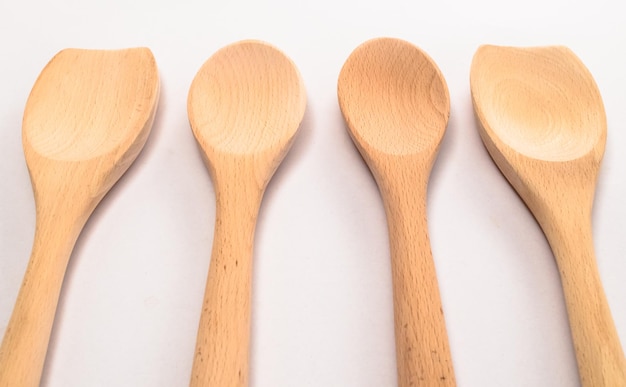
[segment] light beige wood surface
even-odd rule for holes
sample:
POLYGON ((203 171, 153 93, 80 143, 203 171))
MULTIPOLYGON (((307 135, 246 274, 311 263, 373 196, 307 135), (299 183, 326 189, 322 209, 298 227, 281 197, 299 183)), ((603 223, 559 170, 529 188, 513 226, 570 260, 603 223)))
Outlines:
POLYGON ((159 88, 157 67, 152 53, 146 47, 114 51, 69 49, 61 51, 46 66, 35 83, 27 102, 23 119, 23 146, 34 193, 36 208, 36 229, 32 253, 16 303, 0 349, 0 387, 30 387, 39 385, 64 274, 75 242, 89 216, 102 198, 127 169, 138 155, 148 137, 156 110, 159 88))
POLYGON ((392 267, 396 347, 399 386, 455 386, 455 379, 435 269, 428 236, 426 213, 427 186, 429 175, 446 128, 450 109, 449 96, 445 80, 434 62, 422 51, 408 42, 390 38, 382 38, 369 41, 356 48, 346 61, 339 76, 338 87, 339 103, 353 140, 372 172, 378 185, 385 207, 389 232, 392 267))
POLYGON ((260 205, 266 186, 290 147, 304 114, 306 103, 306 94, 298 71, 290 59, 274 47, 262 42, 244 41, 222 48, 206 61, 194 79, 188 96, 188 113, 192 130, 203 152, 215 188, 216 198, 216 223, 210 264, 198 333, 190 386, 232 387, 248 385, 252 261, 255 225, 260 205))
POLYGON ((597 177, 606 142, 606 118, 601 96, 592 76, 575 54, 565 47, 522 48, 483 46, 475 54, 471 69, 471 91, 482 139, 496 164, 530 209, 542 228, 552 248, 560 273, 582 385, 586 387, 611 386, 626 386, 626 365, 624 356, 601 283, 594 254, 591 221, 592 207, 597 177))

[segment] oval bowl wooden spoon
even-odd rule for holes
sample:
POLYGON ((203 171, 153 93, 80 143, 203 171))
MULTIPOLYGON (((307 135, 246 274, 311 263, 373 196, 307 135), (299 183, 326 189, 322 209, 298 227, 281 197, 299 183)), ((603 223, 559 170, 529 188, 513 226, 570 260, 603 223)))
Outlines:
POLYGON ((191 386, 233 387, 248 385, 248 370, 251 300, 252 254, 256 221, 265 187, 290 147, 304 114, 306 102, 306 94, 298 71, 292 61, 277 49, 265 43, 254 41, 244 41, 222 48, 206 61, 193 80, 188 96, 188 114, 194 135, 202 149, 216 191, 216 223, 209 271, 197 339, 191 382, 191 386))
POLYGON ((399 386, 455 386, 455 379, 435 269, 429 242, 426 218, 426 200, 429 175, 446 128, 450 109, 448 89, 440 70, 428 55, 408 42, 390 38, 382 38, 369 41, 356 48, 346 61, 340 73, 338 83, 338 97, 341 110, 347 123, 350 135, 373 174, 380 190, 386 211, 390 242, 393 283, 396 346, 399 386))
POLYGON ((593 250, 591 218, 593 200, 598 172, 606 141, 606 119, 601 96, 591 74, 573 52, 564 47, 517 48, 509 47, 483 46, 475 54, 471 69, 471 91, 481 137, 496 164, 530 209, 542 228, 552 248, 561 276, 582 386, 626 386, 626 363, 600 279, 593 250))
POLYGON ((27 102, 23 119, 23 146, 34 192, 36 208, 36 230, 32 253, 16 303, 0 349, 0 386, 38 387, 64 275, 75 242, 89 216, 102 198, 127 169, 140 152, 149 134, 156 110, 159 89, 158 72, 153 55, 147 47, 113 51, 69 49, 59 52, 46 66, 35 83, 27 102))

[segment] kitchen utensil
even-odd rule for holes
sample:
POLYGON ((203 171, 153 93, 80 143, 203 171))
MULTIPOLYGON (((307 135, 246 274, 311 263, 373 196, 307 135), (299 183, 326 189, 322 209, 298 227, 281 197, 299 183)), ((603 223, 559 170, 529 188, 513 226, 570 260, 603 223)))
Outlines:
POLYGON ((23 119, 23 147, 35 197, 36 213, 36 229, 32 253, 16 303, 0 349, 0 387, 26 387, 39 385, 60 292, 67 265, 74 245, 86 221, 102 198, 129 167, 141 150, 149 134, 155 114, 159 91, 158 72, 153 55, 147 47, 122 50, 91 50, 69 49, 59 52, 42 71, 28 98, 23 119))
POLYGON ((193 132, 203 152, 215 188, 216 198, 216 220, 211 259, 199 326, 192 372, 191 386, 231 387, 247 385, 250 329, 252 257, 255 227, 259 209, 266 186, 290 147, 305 112, 306 94, 299 73, 291 60, 275 48, 265 43, 254 41, 242 41, 221 49, 206 61, 193 80, 188 96, 188 114, 193 132))
POLYGON ((481 137, 491 157, 534 215, 546 235, 554 254, 560 272, 581 381, 584 387, 613 386, 626 386, 626 366, 624 356, 601 283, 593 248, 591 218, 593 200, 598 172, 605 148, 607 127, 602 98, 591 74, 577 56, 565 47, 516 48, 512 47, 482 46, 475 54, 471 69, 471 91, 481 137))
POLYGON ((437 279, 428 236, 426 210, 427 188, 430 172, 447 125, 450 107, 447 85, 439 69, 428 55, 408 42, 391 38, 381 38, 368 41, 356 48, 344 64, 338 80, 338 95, 340 107, 348 126, 349 133, 373 174, 380 190, 387 216, 390 243, 393 284, 396 347, 399 386, 455 386, 455 379, 437 279))

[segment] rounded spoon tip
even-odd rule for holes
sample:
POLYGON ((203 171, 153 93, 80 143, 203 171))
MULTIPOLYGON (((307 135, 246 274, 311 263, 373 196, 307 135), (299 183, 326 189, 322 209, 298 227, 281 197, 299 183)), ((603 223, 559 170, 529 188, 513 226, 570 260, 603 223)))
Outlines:
POLYGON ((439 144, 445 131, 450 111, 449 92, 444 78, 434 61, 423 51, 409 42, 394 38, 376 38, 363 43, 351 53, 341 70, 338 82, 338 97, 341 110, 347 122, 350 133, 361 148, 368 144, 383 152, 396 155, 418 153, 439 144))
POLYGON ((202 66, 192 82, 188 97, 188 114, 194 135, 207 154, 213 153, 249 154, 263 151, 277 146, 281 148, 289 144, 295 135, 303 118, 306 105, 306 94, 300 74, 293 62, 277 48, 265 42, 254 40, 244 40, 222 48, 212 55, 202 66))

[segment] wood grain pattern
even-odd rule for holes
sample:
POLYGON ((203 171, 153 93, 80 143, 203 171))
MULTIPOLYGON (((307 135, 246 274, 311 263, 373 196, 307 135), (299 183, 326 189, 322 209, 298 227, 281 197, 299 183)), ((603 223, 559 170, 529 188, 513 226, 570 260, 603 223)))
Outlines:
POLYGON ((349 56, 340 73, 338 84, 339 103, 353 140, 375 177, 385 206, 389 232, 393 281, 396 348, 399 386, 452 386, 456 384, 435 269, 429 242, 426 215, 426 197, 429 175, 447 125, 450 107, 448 90, 443 76, 433 61, 423 52, 409 43, 397 39, 384 38, 368 41, 360 46, 349 56))
POLYGON ((194 79, 189 92, 188 113, 193 132, 202 150, 215 187, 216 197, 216 222, 212 253, 198 333, 190 386, 233 387, 248 386, 248 371, 251 301, 252 255, 256 221, 265 187, 290 147, 305 112, 306 94, 299 74, 292 61, 275 48, 263 42, 243 41, 223 48, 206 61, 194 79))
POLYGON ((23 146, 34 192, 36 208, 36 230, 32 253, 16 303, 0 349, 0 387, 38 387, 64 275, 73 247, 86 221, 103 196, 127 169, 141 150, 148 136, 156 110, 159 87, 157 68, 152 54, 146 47, 126 50, 107 51, 68 49, 60 52, 46 66, 35 83, 28 100, 23 118, 23 146))
POLYGON ((590 73, 574 53, 564 47, 521 48, 483 46, 475 54, 471 70, 471 91, 481 136, 492 158, 532 212, 543 230, 552 248, 560 273, 582 385, 586 387, 613 386, 626 386, 626 362, 601 283, 593 248, 591 218, 596 181, 606 142, 606 118, 600 93, 590 73))

